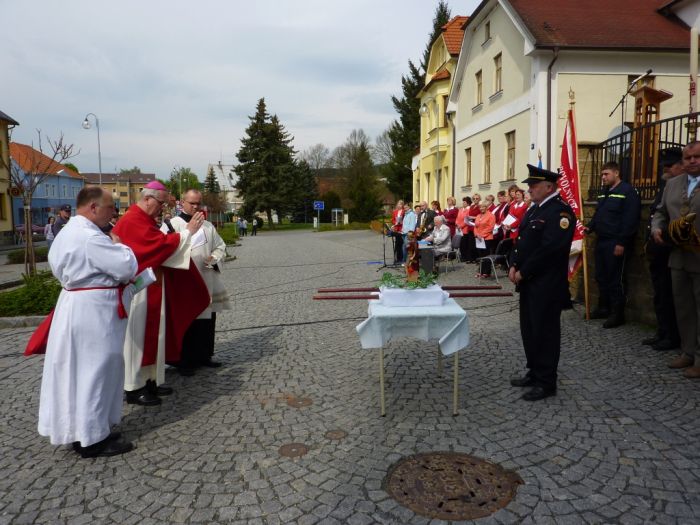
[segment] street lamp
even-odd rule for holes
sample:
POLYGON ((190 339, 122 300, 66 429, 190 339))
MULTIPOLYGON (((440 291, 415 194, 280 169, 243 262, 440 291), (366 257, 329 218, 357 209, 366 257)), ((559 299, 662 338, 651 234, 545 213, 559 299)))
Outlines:
MULTIPOLYGON (((420 117, 425 117, 429 115, 430 110, 427 102, 435 102, 436 126, 437 133, 436 138, 436 162, 435 170, 436 192, 436 200, 439 200, 440 178, 440 164, 439 151, 440 143, 439 145, 440 132, 439 109, 437 101, 434 97, 430 97, 427 101, 422 104, 419 110, 420 117)), ((430 189, 428 186, 428 201, 430 189)))
POLYGON ((99 182, 100 188, 102 185, 102 175, 101 156, 100 133, 99 121, 97 116, 93 113, 88 113, 83 121, 82 126, 85 129, 90 129, 91 125, 88 119, 89 116, 92 116, 95 122, 97 132, 98 150, 98 155, 99 177, 99 182))

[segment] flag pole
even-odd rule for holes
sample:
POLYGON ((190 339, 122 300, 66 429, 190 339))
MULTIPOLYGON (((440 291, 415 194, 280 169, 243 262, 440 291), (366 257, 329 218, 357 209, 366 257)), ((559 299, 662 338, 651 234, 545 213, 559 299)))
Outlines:
MULTIPOLYGON (((581 246, 582 250, 583 279, 584 289, 585 319, 590 321, 590 313, 589 292, 588 279, 587 256, 586 250, 587 240, 587 236, 583 237, 581 246)), ((584 220, 584 212, 582 195, 583 191, 581 185, 581 181, 578 158, 578 142, 576 137, 575 143, 576 151, 576 163, 577 185, 579 189, 578 202, 580 216, 579 219, 583 226, 584 220)), ((575 131, 575 112, 574 108, 575 104, 575 92, 570 89, 569 94, 570 101, 569 106, 571 117, 572 127, 575 131)))

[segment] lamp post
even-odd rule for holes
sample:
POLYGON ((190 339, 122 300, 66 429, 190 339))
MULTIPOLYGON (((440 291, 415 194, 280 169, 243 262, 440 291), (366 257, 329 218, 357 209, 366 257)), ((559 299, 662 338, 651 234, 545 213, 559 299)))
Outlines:
POLYGON ((92 116, 95 122, 97 132, 98 150, 99 181, 100 188, 102 185, 102 176, 101 155, 100 132, 99 121, 97 116, 93 113, 88 113, 83 121, 82 126, 85 129, 90 129, 91 125, 88 119, 89 116, 92 116))
MULTIPOLYGON (((435 170, 436 192, 436 200, 439 200, 440 176, 439 137, 440 130, 439 113, 439 109, 437 101, 434 97, 430 97, 427 101, 422 104, 419 110, 419 114, 423 117, 428 116, 429 112, 429 108, 427 102, 435 102, 436 124, 436 165, 435 170)), ((428 186, 428 196, 427 200, 429 200, 429 193, 430 189, 428 186)))

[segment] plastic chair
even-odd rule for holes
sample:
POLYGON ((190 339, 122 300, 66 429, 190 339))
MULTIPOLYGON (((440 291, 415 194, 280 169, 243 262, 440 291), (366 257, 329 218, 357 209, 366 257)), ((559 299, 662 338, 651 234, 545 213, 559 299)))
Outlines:
POLYGON ((498 275, 496 269, 496 264, 500 264, 505 263, 506 268, 509 270, 508 254, 509 254, 513 244, 513 239, 508 238, 500 241, 497 246, 494 254, 491 254, 477 259, 477 263, 479 264, 479 268, 481 268, 482 261, 487 261, 490 263, 492 272, 498 285, 498 275))

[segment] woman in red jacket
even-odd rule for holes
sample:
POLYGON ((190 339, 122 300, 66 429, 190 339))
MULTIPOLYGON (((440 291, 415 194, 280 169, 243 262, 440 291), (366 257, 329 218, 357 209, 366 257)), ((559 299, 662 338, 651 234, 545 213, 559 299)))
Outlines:
POLYGON ((503 225, 504 229, 510 232, 510 238, 514 240, 518 238, 518 228, 527 210, 527 205, 524 201, 524 190, 518 188, 515 192, 515 200, 511 205, 509 209, 509 216, 504 220, 503 225), (510 216, 514 218, 514 220, 510 220, 510 216), (507 221, 510 224, 506 224, 507 221))
POLYGON ((449 228, 451 237, 454 237, 456 229, 456 222, 459 211, 456 207, 456 201, 455 197, 451 196, 447 198, 447 209, 442 213, 445 219, 445 223, 449 228))

